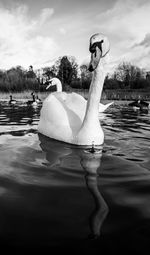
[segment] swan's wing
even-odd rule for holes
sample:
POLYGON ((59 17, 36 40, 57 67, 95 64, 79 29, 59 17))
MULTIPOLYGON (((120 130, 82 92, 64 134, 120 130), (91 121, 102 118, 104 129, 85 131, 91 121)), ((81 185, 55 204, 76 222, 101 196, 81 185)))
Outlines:
POLYGON ((67 99, 64 99, 64 93, 62 93, 62 99, 61 97, 61 93, 54 94, 54 93, 50 95, 44 100, 43 105, 41 110, 40 119, 38 127, 38 131, 43 134, 47 136, 58 140, 62 140, 62 139, 67 142, 71 140, 76 134, 81 126, 81 120, 77 114, 76 113, 76 112, 69 108, 66 103, 67 99))
POLYGON ((81 120, 82 122, 85 115, 86 108, 87 102, 82 96, 78 94, 73 92, 74 93, 67 94, 66 102, 66 106, 76 114, 81 120))

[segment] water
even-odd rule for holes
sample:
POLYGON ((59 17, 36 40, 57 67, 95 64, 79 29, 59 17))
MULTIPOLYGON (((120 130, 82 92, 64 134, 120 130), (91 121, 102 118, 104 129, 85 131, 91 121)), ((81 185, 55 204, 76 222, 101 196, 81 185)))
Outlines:
POLYGON ((150 232, 150 121, 150 112, 133 111, 123 102, 117 102, 104 113, 99 116, 105 135, 105 143, 96 154, 89 153, 87 149, 69 145, 47 138, 37 133, 37 127, 39 119, 41 106, 35 108, 25 105, 21 100, 16 106, 9 106, 7 102, 3 102, 0 107, 0 230, 0 242, 2 246, 14 248, 27 247, 36 249, 49 247, 50 249, 57 248, 75 250, 95 251, 96 249, 100 252, 114 252, 120 254, 126 254, 131 251, 135 254, 141 254, 149 248, 150 232))

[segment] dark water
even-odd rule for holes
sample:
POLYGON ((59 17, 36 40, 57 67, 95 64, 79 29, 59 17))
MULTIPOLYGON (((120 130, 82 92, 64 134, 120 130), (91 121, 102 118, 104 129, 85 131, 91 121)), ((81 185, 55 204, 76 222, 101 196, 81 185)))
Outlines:
POLYGON ((0 107, 0 245, 17 249, 25 248, 44 249, 48 247, 50 251, 57 248, 70 250, 70 254, 73 250, 80 250, 103 253, 112 252, 123 254, 130 252, 134 254, 146 254, 146 249, 150 249, 150 112, 133 111, 124 103, 118 102, 99 117, 105 134, 105 144, 97 154, 89 153, 86 149, 61 143, 50 139, 38 134, 37 129, 41 105, 35 108, 27 106, 21 102, 14 106, 10 106, 4 101, 0 107))

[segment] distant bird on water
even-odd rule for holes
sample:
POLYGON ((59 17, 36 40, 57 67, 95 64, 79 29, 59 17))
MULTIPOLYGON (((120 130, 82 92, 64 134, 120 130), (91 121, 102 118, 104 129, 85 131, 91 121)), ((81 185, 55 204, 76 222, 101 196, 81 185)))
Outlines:
POLYGON ((10 97, 9 104, 13 105, 16 104, 17 101, 13 99, 12 100, 12 95, 10 95, 10 97))
POLYGON ((35 98, 35 94, 33 92, 31 93, 33 100, 29 100, 27 101, 27 105, 36 106, 37 106, 37 103, 35 98))
POLYGON ((42 103, 41 99, 38 97, 38 94, 36 97, 36 102, 38 103, 42 103))
POLYGON ((140 100, 137 100, 128 104, 128 106, 133 107, 134 110, 139 110, 137 109, 141 110, 146 109, 150 109, 150 103, 144 101, 139 99, 140 100))

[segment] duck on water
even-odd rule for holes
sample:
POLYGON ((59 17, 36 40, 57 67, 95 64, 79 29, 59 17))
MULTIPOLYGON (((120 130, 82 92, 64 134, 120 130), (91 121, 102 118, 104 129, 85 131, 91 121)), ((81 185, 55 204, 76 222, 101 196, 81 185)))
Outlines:
POLYGON ((38 102, 36 101, 35 94, 33 92, 31 93, 32 99, 33 100, 29 100, 26 102, 28 106, 37 106, 38 102))
POLYGON ((9 105, 10 103, 10 105, 14 105, 18 102, 16 100, 12 99, 12 95, 10 95, 9 105))
POLYGON ((148 109, 146 110, 150 109, 150 103, 149 102, 145 102, 144 100, 139 99, 135 101, 128 104, 128 106, 133 107, 134 110, 141 110, 148 109))

